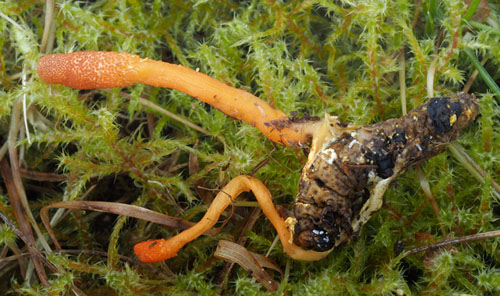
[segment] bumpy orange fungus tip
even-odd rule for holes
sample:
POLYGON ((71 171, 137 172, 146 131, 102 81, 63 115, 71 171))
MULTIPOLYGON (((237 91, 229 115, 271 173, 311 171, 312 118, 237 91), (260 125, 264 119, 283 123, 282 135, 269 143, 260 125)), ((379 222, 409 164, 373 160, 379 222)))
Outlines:
POLYGON ((159 239, 155 240, 150 240, 139 243, 134 246, 134 252, 140 261, 147 263, 159 262, 176 256, 178 250, 169 249, 166 243, 167 241, 164 239, 159 239))
POLYGON ((38 66, 38 71, 39 77, 47 83, 56 84, 62 84, 69 87, 77 89, 92 89, 101 88, 124 87, 135 83, 131 78, 135 68, 134 64, 140 60, 139 56, 126 53, 95 51, 88 51, 86 52, 77 52, 65 54, 53 54, 42 57, 39 61, 38 66))

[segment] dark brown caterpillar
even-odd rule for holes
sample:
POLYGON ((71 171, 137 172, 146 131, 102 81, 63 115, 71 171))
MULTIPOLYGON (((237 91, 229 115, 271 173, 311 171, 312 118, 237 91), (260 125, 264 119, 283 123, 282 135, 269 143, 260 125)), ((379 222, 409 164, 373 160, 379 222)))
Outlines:
POLYGON ((339 122, 335 117, 328 118, 314 137, 308 161, 303 170, 299 185, 299 192, 294 205, 292 216, 287 219, 287 225, 292 232, 294 243, 304 248, 319 251, 327 251, 349 240, 359 233, 361 227, 382 204, 383 195, 390 183, 412 165, 443 152, 447 144, 457 139, 460 131, 476 118, 478 111, 478 105, 475 97, 463 92, 451 97, 433 98, 423 105, 413 110, 406 116, 362 127, 348 126, 339 122))

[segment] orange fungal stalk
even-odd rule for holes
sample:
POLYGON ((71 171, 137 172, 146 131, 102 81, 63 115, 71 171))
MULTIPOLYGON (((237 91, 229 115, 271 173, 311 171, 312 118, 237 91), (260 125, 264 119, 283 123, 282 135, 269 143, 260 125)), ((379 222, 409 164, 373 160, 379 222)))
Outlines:
POLYGON ((178 251, 186 244, 195 239, 215 225, 220 215, 240 193, 251 191, 253 192, 263 212, 277 231, 285 252, 292 258, 297 260, 312 261, 318 260, 326 256, 331 251, 320 252, 305 250, 293 244, 290 230, 286 226, 285 222, 279 215, 274 206, 270 193, 263 183, 257 179, 246 175, 242 175, 231 180, 217 195, 202 219, 196 224, 190 228, 167 240, 161 239, 145 241, 135 245, 134 252, 142 262, 156 262, 165 260, 176 256, 178 251))
POLYGON ((136 55, 124 53, 97 51, 87 51, 62 54, 53 54, 42 57, 38 64, 38 73, 41 79, 51 84, 60 84, 77 89, 94 89, 130 86, 135 83, 141 83, 153 86, 175 89, 190 95, 211 105, 229 116, 248 123, 257 128, 272 141, 286 146, 301 147, 303 143, 307 142, 312 134, 313 124, 293 122, 280 110, 274 108, 259 98, 245 91, 227 85, 200 72, 178 65, 147 59, 143 59, 136 55))

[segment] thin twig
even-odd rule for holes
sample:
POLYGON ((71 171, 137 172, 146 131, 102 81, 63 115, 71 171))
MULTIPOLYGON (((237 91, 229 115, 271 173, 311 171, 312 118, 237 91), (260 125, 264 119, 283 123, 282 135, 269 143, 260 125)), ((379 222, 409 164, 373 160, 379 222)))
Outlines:
MULTIPOLYGON (((468 93, 473 83, 476 79, 479 73, 480 72, 476 69, 475 69, 468 80, 464 86, 462 91, 466 93, 468 93)), ((489 57, 485 57, 481 62, 481 65, 483 65, 487 62, 488 58, 489 57)))
MULTIPOLYGON (((138 98, 140 104, 153 110, 163 115, 173 119, 185 125, 206 135, 215 137, 225 145, 225 141, 223 137, 214 135, 209 131, 201 127, 182 117, 165 109, 158 105, 142 97, 138 98)), ((120 92, 120 95, 129 99, 131 99, 131 95, 125 92, 120 92)))
POLYGON ((13 25, 18 29, 22 31, 24 31, 24 28, 13 20, 13 19, 6 15, 0 11, 0 17, 4 18, 6 20, 13 25))
POLYGON ((496 230, 498 231, 493 231, 489 232, 470 235, 454 239, 446 240, 431 245, 420 247, 407 251, 400 256, 399 259, 403 259, 409 255, 414 254, 431 249, 435 249, 444 247, 455 244, 478 240, 482 240, 487 238, 491 238, 500 236, 500 230, 496 230))
POLYGON ((407 113, 406 98, 406 80, 405 69, 406 65, 405 60, 404 49, 403 47, 400 51, 399 58, 399 62, 400 66, 399 75, 400 95, 401 104, 402 110, 402 115, 406 115, 407 113))
POLYGON ((435 215, 440 228, 443 235, 446 235, 446 230, 441 221, 441 215, 440 217, 439 207, 431 191, 429 182, 423 173, 420 165, 416 166, 417 175, 419 179, 421 187, 421 188, 428 199, 430 203, 435 215))
POLYGON ((38 181, 55 182, 61 182, 67 180, 67 176, 61 175, 54 173, 50 173, 31 170, 23 168, 20 168, 20 172, 22 177, 26 179, 34 180, 38 181))
POLYGON ((427 94, 428 98, 432 98, 434 96, 434 92, 433 91, 435 75, 437 63, 438 58, 436 56, 432 61, 427 72, 426 79, 426 84, 427 94))
POLYGON ((28 142, 31 146, 31 141, 30 134, 28 126, 27 117, 27 94, 25 90, 26 88, 26 82, 27 78, 26 71, 25 67, 23 67, 23 74, 21 82, 22 84, 23 94, 22 98, 23 110, 23 119, 27 140, 28 142))
POLYGON ((40 52, 43 53, 47 53, 47 48, 50 47, 49 44, 49 36, 51 31, 53 19, 54 11, 54 1, 52 0, 47 0, 46 3, 45 8, 44 29, 40 46, 40 52))

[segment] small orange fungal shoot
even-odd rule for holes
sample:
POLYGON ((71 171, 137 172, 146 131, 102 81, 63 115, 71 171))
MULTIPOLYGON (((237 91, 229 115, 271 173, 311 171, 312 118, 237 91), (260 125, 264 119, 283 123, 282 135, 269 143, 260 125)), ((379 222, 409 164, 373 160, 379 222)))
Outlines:
POLYGON ((251 191, 253 192, 263 212, 273 225, 277 232, 284 250, 287 255, 296 260, 313 261, 318 260, 328 255, 329 251, 324 252, 320 252, 305 250, 293 244, 290 230, 286 226, 285 222, 279 215, 274 206, 270 193, 264 184, 257 179, 246 175, 241 175, 231 180, 217 195, 202 219, 196 224, 190 228, 167 240, 163 239, 145 241, 135 245, 134 252, 142 262, 156 262, 165 260, 176 256, 178 251, 186 244, 200 236, 207 230, 213 227, 216 223, 220 215, 240 193, 251 191))
POLYGON ((130 86, 135 83, 141 83, 153 86, 175 89, 185 93, 211 105, 226 114, 232 117, 250 124, 260 130, 266 137, 275 142, 286 146, 299 147, 304 143, 308 141, 314 128, 314 124, 293 122, 280 110, 274 108, 259 98, 245 91, 232 87, 204 74, 179 65, 147 59, 143 59, 136 55, 125 53, 98 51, 86 51, 63 54, 53 54, 42 57, 38 64, 38 73, 41 79, 48 83, 55 84, 60 84, 77 89, 94 89, 130 86))

